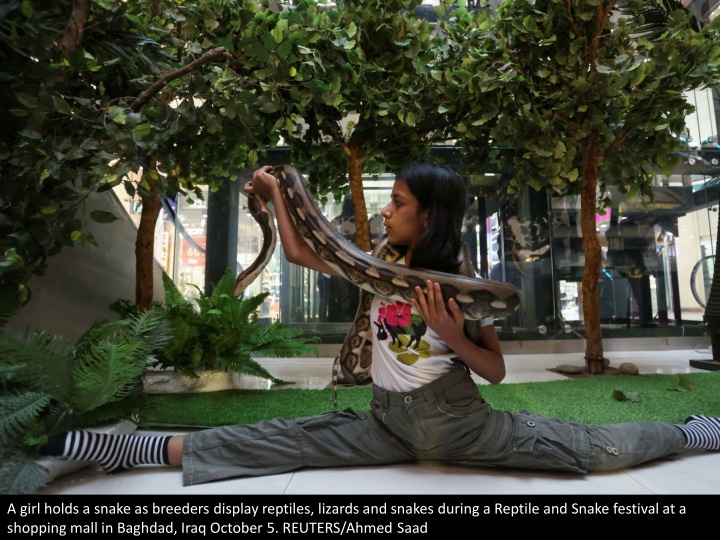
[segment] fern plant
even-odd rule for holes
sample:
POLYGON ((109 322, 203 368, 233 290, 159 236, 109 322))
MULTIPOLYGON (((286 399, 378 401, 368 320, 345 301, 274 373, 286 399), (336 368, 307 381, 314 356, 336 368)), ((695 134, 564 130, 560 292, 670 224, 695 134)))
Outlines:
POLYGON ((259 309, 268 294, 264 293, 246 298, 235 296, 232 291, 235 283, 235 277, 229 269, 213 288, 209 296, 198 289, 199 294, 194 304, 184 298, 168 275, 163 275, 165 305, 161 309, 168 324, 168 330, 172 337, 165 346, 155 351, 154 367, 169 368, 190 376, 197 376, 197 370, 222 370, 265 378, 277 384, 287 383, 275 377, 253 359, 253 355, 275 358, 284 358, 319 352, 312 344, 319 341, 319 337, 302 337, 302 330, 289 327, 277 321, 267 325, 259 320, 259 309))
POLYGON ((145 395, 142 389, 142 378, 152 351, 165 345, 167 341, 162 314, 155 310, 132 315, 118 322, 100 322, 95 325, 73 345, 64 344, 60 338, 42 332, 20 334, 7 331, 0 332, 0 494, 34 493, 48 482, 47 470, 38 463, 39 449, 50 437, 73 429, 91 427, 108 421, 139 417, 145 395))
MULTIPOLYGON (((145 398, 142 385, 143 376, 150 367, 169 367, 194 376, 197 369, 221 369, 265 378, 279 384, 286 383, 272 375, 252 358, 253 354, 271 357, 292 357, 318 351, 310 345, 319 339, 300 337, 301 331, 276 322, 269 325, 259 322, 259 308, 267 294, 241 299, 233 295, 234 276, 229 270, 208 296, 201 293, 196 306, 184 299, 168 276, 164 275, 165 302, 143 312, 117 302, 114 309, 123 315, 119 321, 95 323, 75 344, 67 345, 58 337, 41 331, 33 334, 7 331, 0 332, 0 494, 19 494, 34 493, 48 482, 47 470, 38 463, 40 447, 52 436, 74 429, 85 428, 120 419, 141 420, 145 398)), ((0 297, 0 331, 9 320, 18 307, 3 303, 0 297)))

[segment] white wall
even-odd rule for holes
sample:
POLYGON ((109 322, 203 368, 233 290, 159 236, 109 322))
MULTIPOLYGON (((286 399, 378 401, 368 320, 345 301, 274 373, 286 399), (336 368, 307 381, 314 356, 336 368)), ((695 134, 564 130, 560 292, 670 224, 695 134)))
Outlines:
MULTIPOLYGON (((9 326, 18 330, 43 330, 60 336, 73 343, 95 322, 106 319, 115 320, 119 317, 108 309, 109 305, 119 299, 135 300, 135 244, 137 228, 113 193, 109 191, 104 193, 92 195, 85 206, 83 221, 95 237, 100 246, 66 247, 57 255, 48 259, 48 269, 45 276, 32 278, 28 285, 32 292, 31 300, 9 321, 9 326), (92 210, 102 210, 111 212, 120 219, 110 224, 98 224, 88 217, 92 210)), ((154 273, 154 297, 158 300, 163 300, 162 270, 156 261, 154 273)))

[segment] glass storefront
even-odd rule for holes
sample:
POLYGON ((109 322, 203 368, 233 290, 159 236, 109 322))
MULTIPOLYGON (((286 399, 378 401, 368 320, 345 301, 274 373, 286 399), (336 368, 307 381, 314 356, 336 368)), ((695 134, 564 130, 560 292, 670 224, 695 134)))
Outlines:
MULTIPOLYGON (((641 202, 628 200, 614 192, 613 206, 596 218, 596 229, 603 256, 599 290, 600 317, 607 336, 638 335, 637 329, 666 329, 661 335, 687 335, 686 331, 699 330, 712 277, 717 226, 717 206, 712 194, 711 175, 693 175, 658 177, 654 202, 646 208, 641 202)), ((523 291, 523 304, 516 314, 498 323, 499 328, 511 333, 522 333, 525 340, 544 336, 559 337, 581 331, 583 326, 583 296, 582 279, 584 264, 583 240, 579 222, 580 198, 549 198, 544 193, 525 193, 519 205, 500 210, 494 218, 501 224, 496 261, 489 277, 513 283, 523 291)))
MULTIPOLYGON (((717 160, 720 150, 708 145, 687 153, 676 175, 656 177, 655 201, 647 206, 613 193, 613 206, 595 219, 603 256, 600 289, 600 312, 604 335, 612 337, 703 335, 702 320, 712 278, 718 215, 717 160)), ((495 201, 482 198, 488 184, 499 180, 501 176, 488 174, 478 182, 476 178, 466 178, 471 199, 465 218, 464 238, 477 269, 487 277, 513 283, 523 292, 523 302, 516 314, 495 323, 502 339, 580 339, 583 327, 583 300, 582 279, 584 256, 579 220, 580 198, 555 198, 529 190, 514 204, 494 207, 495 201)), ((270 293, 260 315, 319 334, 326 343, 340 343, 355 315, 359 290, 352 284, 286 262, 280 242, 262 276, 250 286, 246 294, 270 293)), ((200 200, 190 204, 178 200, 174 245, 183 247, 175 250, 174 277, 180 288, 189 298, 204 281, 205 235, 208 208, 200 200)), ((244 193, 239 194, 237 262, 239 271, 253 263, 262 242, 261 231, 248 212, 244 193)), ((364 180, 366 203, 374 242, 384 233, 379 212, 388 201, 394 177, 381 174, 364 180)), ((352 200, 334 200, 331 195, 321 211, 350 242, 355 238, 352 200)))

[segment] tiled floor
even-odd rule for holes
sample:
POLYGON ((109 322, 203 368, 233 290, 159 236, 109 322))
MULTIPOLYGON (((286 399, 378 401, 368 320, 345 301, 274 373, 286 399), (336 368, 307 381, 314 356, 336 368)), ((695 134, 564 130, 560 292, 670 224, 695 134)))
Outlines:
MULTIPOLYGON (((466 468, 436 464, 411 464, 368 468, 310 469, 267 477, 235 479, 191 487, 182 487, 180 469, 171 467, 141 466, 120 475, 107 476, 96 466, 86 467, 76 472, 59 477, 42 492, 48 494, 225 494, 290 495, 333 494, 344 495, 381 494, 385 495, 428 494, 569 495, 573 494, 614 495, 647 494, 720 494, 720 453, 688 452, 675 461, 660 461, 621 471, 583 475, 466 468)), ((636 351, 606 353, 614 367, 626 362, 634 362, 642 373, 663 373, 708 372, 690 367, 690 359, 711 360, 709 350, 701 347, 694 350, 636 351)), ((565 354, 506 354, 507 368, 505 383, 555 380, 563 377, 546 369, 562 364, 577 364, 582 361, 582 354, 569 353, 565 354)), ((328 358, 288 360, 260 360, 276 376, 295 381, 306 389, 327 387, 332 360, 328 358)))

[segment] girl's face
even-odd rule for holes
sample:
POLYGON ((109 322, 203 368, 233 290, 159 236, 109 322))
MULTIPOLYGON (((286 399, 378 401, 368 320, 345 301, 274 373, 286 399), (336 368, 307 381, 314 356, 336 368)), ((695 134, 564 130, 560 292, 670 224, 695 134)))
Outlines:
POLYGON ((388 242, 393 245, 412 248, 425 231, 427 224, 428 210, 420 210, 419 202, 412 193, 406 183, 400 179, 396 179, 393 188, 390 202, 381 211, 388 238, 388 242))

